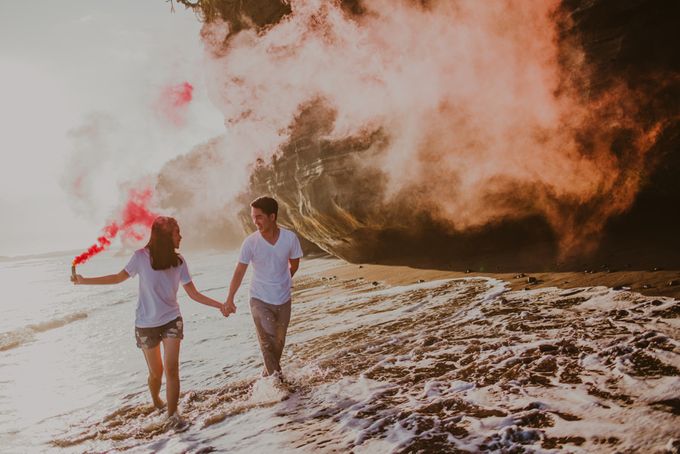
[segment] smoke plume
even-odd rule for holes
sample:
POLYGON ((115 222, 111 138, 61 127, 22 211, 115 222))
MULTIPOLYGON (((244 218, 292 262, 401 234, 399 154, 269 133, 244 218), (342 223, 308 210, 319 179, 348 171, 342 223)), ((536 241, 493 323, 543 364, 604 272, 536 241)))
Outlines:
POLYGON ((167 86, 163 88, 155 104, 159 116, 170 124, 179 127, 184 126, 186 122, 187 109, 193 98, 193 87, 190 83, 186 81, 180 84, 167 86))
MULTIPOLYGON (((304 106, 320 102, 334 112, 324 140, 335 142, 351 139, 366 140, 379 132, 379 149, 359 164, 377 169, 387 180, 377 208, 383 209, 406 199, 412 211, 399 213, 403 218, 423 212, 454 232, 476 229, 507 219, 519 219, 538 215, 544 217, 557 235, 562 256, 591 251, 606 220, 630 207, 640 184, 640 169, 663 124, 639 120, 637 102, 641 96, 622 82, 603 89, 595 89, 579 43, 560 39, 559 30, 570 20, 560 12, 558 1, 481 2, 472 0, 412 2, 403 0, 367 0, 361 3, 361 14, 351 14, 340 2, 323 0, 290 0, 291 13, 269 27, 230 33, 229 24, 218 19, 205 23, 202 33, 207 52, 211 98, 225 116, 226 133, 219 147, 222 165, 205 170, 207 176, 220 174, 223 183, 213 186, 223 202, 236 199, 246 186, 255 162, 273 163, 291 143, 291 134, 304 106)), ((370 220, 374 227, 394 228, 395 217, 370 220)), ((194 209, 213 211, 224 207, 207 203, 194 209)), ((374 189, 369 185, 354 188, 357 194, 374 189)))
POLYGON ((109 221, 102 230, 102 235, 98 238, 96 243, 91 246, 85 251, 74 258, 73 265, 79 265, 84 263, 92 257, 107 249, 111 244, 112 240, 121 234, 123 242, 130 241, 139 242, 148 236, 148 232, 157 214, 151 211, 149 207, 153 197, 153 193, 151 189, 147 188, 142 190, 130 190, 126 201, 113 220, 109 221))
POLYGON ((652 163, 651 150, 672 118, 643 110, 651 105, 649 83, 633 85, 614 76, 602 79, 592 66, 577 33, 564 33, 572 27, 571 17, 559 1, 389 0, 253 0, 245 2, 202 2, 206 21, 200 33, 205 49, 204 69, 208 95, 224 119, 224 132, 192 146, 176 141, 196 107, 193 84, 172 82, 151 96, 141 117, 153 113, 157 123, 124 118, 131 126, 119 127, 112 119, 94 118, 73 134, 79 146, 63 183, 89 211, 101 197, 87 198, 101 181, 94 172, 112 156, 126 156, 127 167, 120 171, 116 183, 157 173, 155 195, 159 208, 175 215, 197 245, 231 245, 242 233, 243 209, 252 195, 267 192, 278 197, 284 208, 284 217, 302 236, 332 253, 381 241, 381 231, 406 236, 417 246, 430 230, 452 236, 494 231, 495 227, 539 219, 541 239, 556 240, 559 259, 577 258, 595 250, 606 222, 630 208, 652 163), (147 144, 142 140, 150 134, 157 136, 147 144), (101 132, 118 128, 115 136, 101 132), (122 128, 129 139, 120 141, 122 128), (353 241, 364 234, 363 243, 353 241))

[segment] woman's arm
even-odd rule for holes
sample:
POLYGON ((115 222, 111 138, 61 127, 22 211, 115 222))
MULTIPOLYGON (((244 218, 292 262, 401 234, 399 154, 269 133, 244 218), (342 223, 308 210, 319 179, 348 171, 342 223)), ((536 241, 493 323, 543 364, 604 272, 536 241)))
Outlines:
POLYGON ((76 285, 104 285, 117 284, 122 282, 128 279, 129 277, 128 273, 124 270, 121 270, 119 273, 110 275, 88 278, 86 278, 78 274, 71 277, 71 281, 76 285))
POLYGON ((189 297, 196 302, 222 310, 223 304, 209 297, 204 295, 196 289, 195 284, 191 281, 188 283, 183 285, 184 288, 189 297))

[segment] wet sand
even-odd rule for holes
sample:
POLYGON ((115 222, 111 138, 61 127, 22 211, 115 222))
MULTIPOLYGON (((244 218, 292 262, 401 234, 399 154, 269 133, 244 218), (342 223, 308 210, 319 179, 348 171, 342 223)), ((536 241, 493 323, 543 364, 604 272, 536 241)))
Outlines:
POLYGON ((427 281, 481 276, 507 281, 511 290, 523 290, 553 287, 565 289, 602 286, 636 292, 648 296, 662 296, 680 299, 680 270, 645 270, 613 271, 602 268, 587 269, 582 272, 511 273, 460 272, 456 271, 417 268, 402 266, 363 264, 351 264, 336 258, 338 265, 319 273, 321 277, 345 280, 362 278, 372 282, 374 281, 391 285, 406 285, 416 283, 420 280, 427 281))
MULTIPOLYGON (((259 376, 260 359, 253 336, 244 337, 238 349, 251 348, 249 357, 227 359, 223 373, 210 369, 211 378, 183 388, 179 410, 191 425, 187 432, 174 435, 144 399, 132 401, 103 417, 89 416, 50 442, 52 448, 71 451, 140 450, 178 452, 385 452, 404 453, 551 452, 592 453, 627 452, 672 453, 680 450, 680 300, 613 289, 627 278, 631 287, 673 278, 672 271, 642 272, 634 282, 634 273, 547 273, 516 278, 512 275, 461 273, 403 267, 349 264, 334 258, 305 259, 294 282, 294 306, 282 365, 287 384, 283 390, 259 376), (238 374, 231 371, 244 363, 253 363, 238 374), (538 283, 527 285, 527 277, 536 277, 538 283)), ((249 313, 235 325, 252 334, 249 313)), ((191 356, 182 368, 189 376, 196 366, 191 356)), ((224 333, 209 339, 224 349, 224 333)), ((661 285, 644 290, 667 290, 661 285)))

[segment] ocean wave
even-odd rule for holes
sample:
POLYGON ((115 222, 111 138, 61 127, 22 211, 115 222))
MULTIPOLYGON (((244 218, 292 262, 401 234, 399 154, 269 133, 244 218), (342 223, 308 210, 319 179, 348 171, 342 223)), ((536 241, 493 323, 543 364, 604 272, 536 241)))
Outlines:
MULTIPOLYGON (((359 280, 300 282, 284 365, 285 391, 261 378, 243 378, 215 388, 189 391, 181 395, 180 410, 192 424, 188 435, 204 439, 200 432, 209 429, 211 446, 227 436, 229 449, 237 452, 253 450, 253 440, 263 433, 289 449, 319 452, 549 452, 564 450, 574 452, 651 451, 675 444, 680 439, 677 392, 680 381, 680 343, 677 339, 679 302, 669 298, 656 299, 600 287, 567 291, 553 288, 510 292, 504 282, 483 278, 433 281, 404 287, 375 286, 359 280), (256 410, 284 416, 285 422, 272 426, 247 417, 256 410)), ((92 440, 105 448, 129 449, 153 443, 169 430, 160 425, 151 405, 127 406, 98 421, 90 421, 52 443, 56 446, 70 446, 92 440)))
MULTIPOLYGON (((256 408, 270 407, 287 399, 291 391, 288 387, 281 386, 271 378, 245 378, 229 383, 221 388, 190 391, 182 394, 180 402, 183 417, 193 426, 202 429, 218 424, 230 417, 236 416, 256 408)), ((61 448, 70 447, 86 442, 114 442, 117 450, 126 450, 152 440, 163 434, 172 433, 172 429, 167 422, 164 412, 149 404, 126 405, 105 416, 102 420, 86 425, 76 432, 70 433, 61 438, 52 439, 50 445, 61 448)))
POLYGON ((87 318, 88 314, 84 312, 77 312, 58 318, 28 325, 19 329, 4 333, 0 333, 0 351, 4 351, 16 348, 29 342, 34 340, 36 334, 59 328, 73 322, 87 318))

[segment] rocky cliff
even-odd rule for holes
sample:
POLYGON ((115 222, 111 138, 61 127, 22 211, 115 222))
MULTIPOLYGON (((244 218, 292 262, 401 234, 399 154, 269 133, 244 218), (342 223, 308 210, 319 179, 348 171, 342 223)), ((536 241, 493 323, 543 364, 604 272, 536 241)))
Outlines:
MULTIPOLYGON (((642 93, 635 119, 640 124, 660 124, 644 163, 634 170, 642 183, 632 206, 608 219, 595 249, 583 254, 576 252, 566 257, 560 252, 554 226, 541 214, 528 209, 525 215, 499 219, 466 229, 455 228, 437 216, 438 206, 418 196, 424 185, 413 185, 399 188, 396 194, 390 192, 387 175, 378 167, 364 164, 380 158, 391 138, 380 126, 370 127, 359 136, 335 140, 328 138, 336 119, 334 107, 320 98, 304 104, 290 127, 290 137, 273 159, 254 161, 248 189, 239 198, 243 204, 261 194, 273 195, 281 204, 281 222, 297 231, 306 241, 308 250, 318 248, 352 262, 377 262, 492 271, 545 268, 573 268, 595 263, 613 267, 680 266, 680 242, 677 227, 680 223, 680 181, 677 177, 680 171, 680 45, 680 3, 670 0, 564 0, 559 8, 562 16, 558 39, 564 43, 578 41, 591 71, 589 89, 596 93, 623 81, 636 93, 642 93)), ((237 35, 247 29, 263 30, 290 14, 289 3, 277 0, 223 1, 197 2, 207 21, 223 20, 230 26, 223 43, 224 50, 237 35)), ((614 133, 614 149, 625 149, 631 133, 624 126, 614 133)), ((360 1, 343 1, 342 5, 348 15, 359 17, 364 13, 360 1)), ((245 230, 252 228, 246 210, 239 214, 245 230)), ((568 70, 573 58, 565 53, 562 64, 568 70)), ((585 218, 591 208, 587 204, 577 209, 585 218)), ((603 197, 596 203, 605 205, 609 202, 603 197)), ((429 2, 421 1, 421 6, 426 9, 429 2)), ((439 188, 445 197, 446 186, 439 188)))

